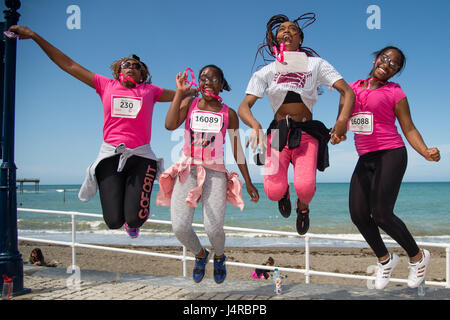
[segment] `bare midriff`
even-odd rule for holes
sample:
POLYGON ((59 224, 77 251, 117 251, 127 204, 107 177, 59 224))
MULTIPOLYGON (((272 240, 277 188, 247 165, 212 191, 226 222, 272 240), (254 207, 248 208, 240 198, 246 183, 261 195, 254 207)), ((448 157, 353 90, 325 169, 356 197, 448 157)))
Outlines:
POLYGON ((305 104, 304 103, 296 102, 292 102, 294 103, 290 103, 282 104, 281 106, 278 110, 275 115, 275 120, 279 121, 280 120, 285 119, 289 115, 292 120, 298 122, 302 122, 312 120, 312 114, 305 104))

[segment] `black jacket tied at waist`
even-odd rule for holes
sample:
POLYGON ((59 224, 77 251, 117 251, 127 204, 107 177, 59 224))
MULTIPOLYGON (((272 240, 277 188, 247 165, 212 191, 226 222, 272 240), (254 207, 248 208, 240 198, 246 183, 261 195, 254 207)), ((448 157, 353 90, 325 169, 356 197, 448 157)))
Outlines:
POLYGON ((290 150, 300 146, 302 132, 307 133, 319 141, 317 168, 320 171, 324 171, 329 165, 328 143, 330 139, 330 129, 326 128, 322 122, 316 120, 312 120, 304 122, 296 122, 289 119, 278 120, 280 121, 273 120, 271 123, 267 131, 268 136, 272 130, 276 129, 272 136, 271 148, 272 148, 281 152, 287 143, 290 150), (277 141, 280 144, 277 146, 277 141))

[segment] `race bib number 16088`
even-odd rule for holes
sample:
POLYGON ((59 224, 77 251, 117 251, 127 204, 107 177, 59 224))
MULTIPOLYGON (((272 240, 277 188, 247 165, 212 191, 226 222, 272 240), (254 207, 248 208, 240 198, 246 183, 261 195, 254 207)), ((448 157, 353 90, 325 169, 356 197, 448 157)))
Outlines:
POLYGON ((373 114, 370 112, 361 112, 359 113, 354 113, 350 119, 348 123, 348 130, 353 132, 357 134, 369 135, 373 133, 373 114))

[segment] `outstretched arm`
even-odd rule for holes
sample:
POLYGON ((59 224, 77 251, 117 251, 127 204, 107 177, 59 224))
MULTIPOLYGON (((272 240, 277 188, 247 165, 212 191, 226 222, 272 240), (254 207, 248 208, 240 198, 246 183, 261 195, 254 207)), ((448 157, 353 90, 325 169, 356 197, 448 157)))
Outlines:
POLYGON ((346 140, 346 134, 347 130, 348 122, 352 114, 355 102, 355 95, 353 91, 349 85, 342 78, 333 84, 333 87, 340 93, 340 97, 339 110, 338 117, 334 126, 331 132, 331 138, 330 140, 332 144, 337 144, 341 142, 346 140))
POLYGON ((251 109, 259 97, 249 94, 247 94, 244 99, 241 103, 238 109, 238 114, 241 119, 245 124, 253 129, 250 137, 247 143, 246 148, 250 145, 254 153, 258 145, 260 145, 260 153, 263 153, 266 148, 266 141, 264 133, 263 133, 261 124, 257 121, 252 112, 251 109))
POLYGON ((32 39, 38 44, 51 60, 63 70, 91 87, 94 88, 94 73, 91 72, 75 62, 70 58, 39 35, 27 27, 14 25, 9 28, 9 30, 19 35, 19 39, 32 39))
POLYGON ((406 97, 396 104, 395 109, 395 113, 404 134, 410 145, 420 154, 428 161, 436 161, 436 162, 440 160, 440 151, 436 148, 428 148, 425 143, 421 135, 415 126, 412 120, 410 112, 409 104, 406 97))
POLYGON ((175 96, 175 91, 168 89, 163 89, 162 93, 158 101, 161 102, 169 102, 173 101, 173 100, 175 96))

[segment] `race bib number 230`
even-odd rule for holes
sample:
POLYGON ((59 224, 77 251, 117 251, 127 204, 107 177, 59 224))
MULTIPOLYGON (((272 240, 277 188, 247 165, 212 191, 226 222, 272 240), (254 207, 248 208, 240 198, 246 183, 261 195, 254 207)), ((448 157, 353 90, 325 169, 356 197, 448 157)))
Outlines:
POLYGON ((112 106, 111 111, 111 116, 113 117, 132 118, 136 118, 142 106, 142 98, 140 97, 111 96, 112 101, 111 102, 112 106))

